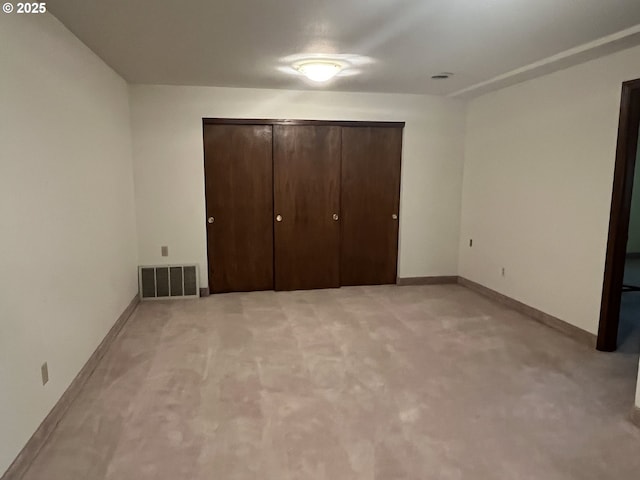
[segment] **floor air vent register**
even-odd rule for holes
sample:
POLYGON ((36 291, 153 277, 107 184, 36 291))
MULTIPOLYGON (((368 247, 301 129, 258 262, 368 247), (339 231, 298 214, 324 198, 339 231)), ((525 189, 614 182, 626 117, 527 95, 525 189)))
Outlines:
POLYGON ((162 266, 139 266, 139 294, 141 300, 161 300, 174 299, 195 298, 199 297, 199 289, 197 265, 166 265, 162 266))

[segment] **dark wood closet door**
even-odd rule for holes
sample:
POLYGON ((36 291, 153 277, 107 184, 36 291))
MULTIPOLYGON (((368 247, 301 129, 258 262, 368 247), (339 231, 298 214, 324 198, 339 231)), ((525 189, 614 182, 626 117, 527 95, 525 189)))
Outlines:
POLYGON ((341 285, 396 284, 398 243, 398 223, 402 134, 402 128, 356 127, 344 127, 343 132, 342 155, 341 206, 342 212, 341 269, 341 285))
POLYGON ((275 125, 274 130, 274 184, 275 246, 275 286, 277 290, 291 290, 339 287, 340 239, 339 211, 340 189, 341 127, 324 126, 289 126, 275 125))
POLYGON ((273 176, 272 153, 272 125, 205 125, 204 130, 208 255, 210 289, 215 293, 238 291, 273 290, 273 176))

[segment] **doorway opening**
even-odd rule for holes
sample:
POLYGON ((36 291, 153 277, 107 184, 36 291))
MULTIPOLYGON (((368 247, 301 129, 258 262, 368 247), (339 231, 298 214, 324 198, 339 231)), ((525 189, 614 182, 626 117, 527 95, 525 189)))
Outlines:
MULTIPOLYGON (((624 314, 622 334, 629 335, 634 315, 630 314, 637 303, 637 320, 640 325, 640 273, 634 275, 634 268, 640 267, 640 259, 634 259, 633 252, 628 252, 628 243, 633 199, 634 181, 638 153, 638 141, 640 125, 640 79, 623 83, 613 186, 608 239, 597 345, 597 350, 610 352, 618 349, 621 330, 621 313, 624 314)), ((640 197, 640 181, 635 194, 640 197)))

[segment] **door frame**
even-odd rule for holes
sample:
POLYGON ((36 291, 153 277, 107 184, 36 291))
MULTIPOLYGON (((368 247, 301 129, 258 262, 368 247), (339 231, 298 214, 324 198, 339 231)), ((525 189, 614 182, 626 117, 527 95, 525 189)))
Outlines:
POLYGON ((306 126, 326 126, 359 127, 401 128, 405 127, 405 122, 369 121, 345 121, 323 120, 276 119, 244 119, 222 118, 203 118, 203 125, 214 124, 239 125, 283 125, 306 126))
POLYGON ((611 352, 617 349, 619 321, 630 216, 634 175, 638 142, 638 132, 640 124, 640 78, 622 83, 622 90, 616 155, 611 203, 608 239, 606 256, 597 344, 597 350, 611 352))

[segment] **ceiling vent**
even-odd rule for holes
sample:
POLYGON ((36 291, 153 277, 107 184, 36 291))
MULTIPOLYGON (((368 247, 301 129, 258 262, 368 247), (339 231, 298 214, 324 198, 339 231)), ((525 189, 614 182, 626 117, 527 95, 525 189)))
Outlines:
POLYGON ((440 80, 447 79, 454 75, 453 73, 447 72, 443 72, 432 76, 431 78, 435 80, 440 80))

